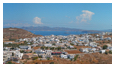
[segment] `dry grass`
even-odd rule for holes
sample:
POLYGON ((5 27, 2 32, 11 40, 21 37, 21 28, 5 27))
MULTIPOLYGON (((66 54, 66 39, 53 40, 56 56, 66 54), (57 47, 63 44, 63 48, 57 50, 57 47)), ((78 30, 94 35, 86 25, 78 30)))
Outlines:
POLYGON ((83 53, 78 50, 63 50, 69 54, 74 54, 83 53))
POLYGON ((41 47, 33 47, 34 51, 35 50, 39 48, 41 47))

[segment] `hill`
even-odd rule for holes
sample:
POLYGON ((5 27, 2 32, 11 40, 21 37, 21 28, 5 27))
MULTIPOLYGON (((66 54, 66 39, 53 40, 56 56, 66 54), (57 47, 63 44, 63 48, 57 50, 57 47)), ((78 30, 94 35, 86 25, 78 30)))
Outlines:
POLYGON ((85 30, 72 28, 59 27, 53 27, 43 26, 39 26, 35 27, 32 26, 28 27, 22 27, 21 29, 27 30, 30 31, 74 31, 79 32, 77 31, 82 32, 98 32, 96 33, 101 32, 103 31, 93 30, 85 30))
POLYGON ((11 39, 9 40, 13 39, 26 38, 28 38, 38 36, 43 36, 41 35, 36 35, 32 33, 22 29, 18 28, 3 28, 3 37, 4 41, 6 39, 11 39))

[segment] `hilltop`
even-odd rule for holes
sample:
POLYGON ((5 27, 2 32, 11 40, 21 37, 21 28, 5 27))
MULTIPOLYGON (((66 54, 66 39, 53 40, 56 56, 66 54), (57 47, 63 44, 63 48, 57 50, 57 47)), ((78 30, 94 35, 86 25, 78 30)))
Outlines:
POLYGON ((27 38, 38 36, 43 36, 41 35, 36 35, 32 33, 22 29, 18 28, 3 28, 3 37, 4 41, 6 39, 14 39, 25 38, 29 37, 27 38))
POLYGON ((22 27, 21 29, 27 30, 30 31, 74 31, 79 32, 77 31, 82 32, 97 32, 98 33, 103 31, 93 30, 87 30, 79 29, 71 28, 59 27, 55 27, 51 28, 53 27, 43 26, 39 26, 35 27, 32 26, 28 27, 22 27))

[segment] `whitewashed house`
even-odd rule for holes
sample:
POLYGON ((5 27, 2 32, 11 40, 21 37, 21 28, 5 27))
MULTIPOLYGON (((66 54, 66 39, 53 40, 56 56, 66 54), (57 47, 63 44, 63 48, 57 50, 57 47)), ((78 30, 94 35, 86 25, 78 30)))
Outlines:
POLYGON ((31 46, 35 47, 39 45, 37 44, 32 44, 31 46))
POLYGON ((69 48, 73 48, 75 47, 70 45, 69 48))
POLYGON ((107 49, 112 50, 112 47, 107 47, 107 49))
POLYGON ((90 49, 94 52, 98 49, 95 48, 90 49))
POLYGON ((67 56, 69 59, 73 59, 75 55, 76 54, 69 54, 67 56))
POLYGON ((107 37, 106 40, 111 40, 111 37, 107 37))
POLYGON ((68 56, 63 54, 61 54, 60 57, 66 59, 68 58, 68 56))
POLYGON ((84 46, 89 46, 89 44, 84 44, 84 46))
POLYGON ((101 50, 98 52, 102 53, 105 53, 106 50, 101 50))
POLYGON ((19 46, 20 49, 25 50, 31 50, 31 46, 27 45, 29 46, 19 46))
POLYGON ((15 53, 17 58, 18 56, 21 60, 22 59, 23 53, 19 53, 21 52, 17 50, 13 53, 15 53))
POLYGON ((80 48, 80 51, 83 52, 88 53, 89 52, 88 48, 80 48))
POLYGON ((46 52, 40 49, 38 49, 34 51, 35 53, 39 55, 40 54, 44 54, 46 52))
POLYGON ((45 47, 52 47, 52 44, 44 44, 45 47))
POLYGON ((84 43, 89 43, 89 41, 90 40, 86 39, 85 38, 84 43))
POLYGON ((14 42, 4 42, 4 44, 12 44, 14 42))

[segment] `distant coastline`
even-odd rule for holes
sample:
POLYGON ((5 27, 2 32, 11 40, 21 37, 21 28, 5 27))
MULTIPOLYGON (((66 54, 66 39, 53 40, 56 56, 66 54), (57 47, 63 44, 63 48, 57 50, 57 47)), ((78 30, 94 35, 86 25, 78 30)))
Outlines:
POLYGON ((45 36, 52 35, 61 35, 65 36, 70 35, 78 35, 82 34, 95 33, 99 33, 97 32, 85 32, 77 31, 79 32, 73 31, 67 31, 69 32, 65 31, 28 31, 36 35, 39 35, 37 34, 45 36), (67 32, 67 33, 66 34, 66 32, 67 32))

